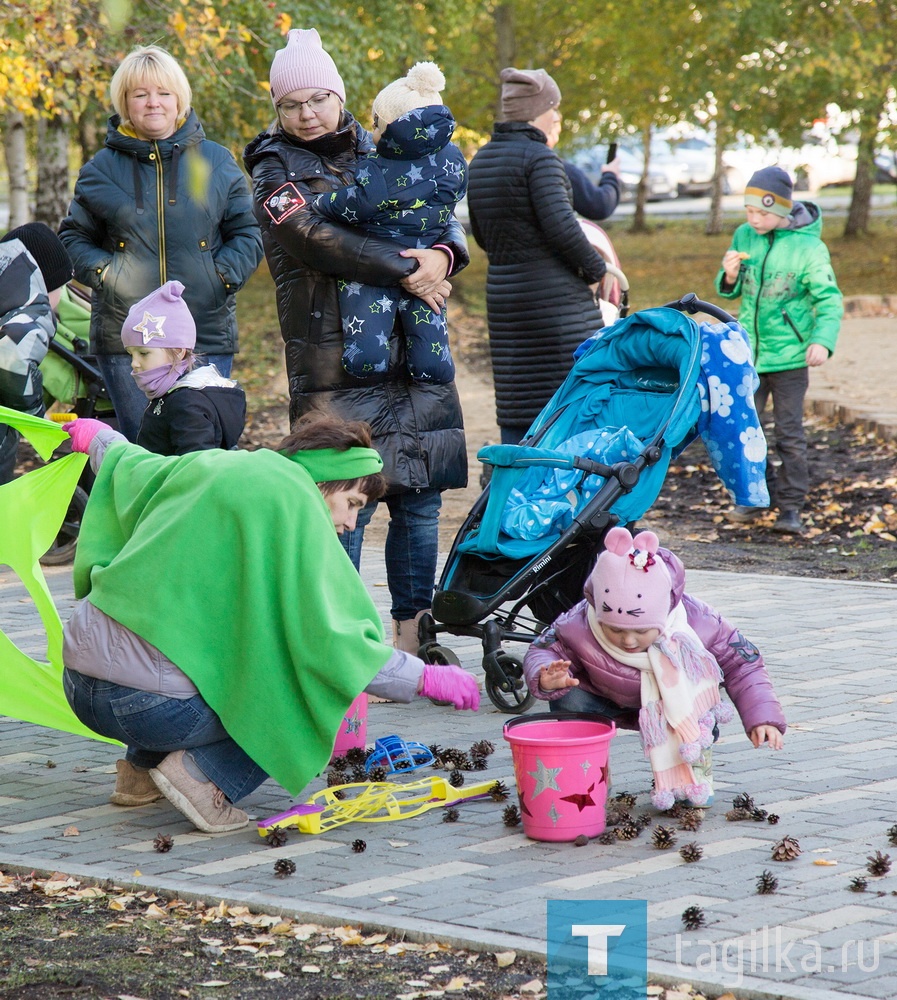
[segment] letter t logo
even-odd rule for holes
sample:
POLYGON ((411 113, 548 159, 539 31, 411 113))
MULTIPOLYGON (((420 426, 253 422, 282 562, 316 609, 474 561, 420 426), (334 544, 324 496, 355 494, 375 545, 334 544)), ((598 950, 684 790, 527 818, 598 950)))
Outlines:
POLYGON ((607 962, 607 938, 620 936, 626 928, 625 924, 610 925, 596 924, 579 924, 571 926, 571 935, 578 937, 582 936, 588 939, 587 951, 588 955, 587 970, 589 975, 604 976, 608 975, 607 962))

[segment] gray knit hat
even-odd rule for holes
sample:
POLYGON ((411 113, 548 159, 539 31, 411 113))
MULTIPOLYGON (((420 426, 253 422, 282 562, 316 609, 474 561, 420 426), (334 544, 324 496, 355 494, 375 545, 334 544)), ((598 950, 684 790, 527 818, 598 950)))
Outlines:
POLYGON ((793 207, 792 197, 793 185, 791 178, 785 170, 777 166, 769 166, 756 171, 751 177, 745 190, 744 202, 746 206, 755 207, 787 219, 793 207))
POLYGON ((561 93, 557 85, 544 69, 524 70, 508 67, 501 71, 500 78, 502 83, 501 98, 501 111, 503 120, 528 122, 534 120, 549 109, 558 107, 561 100, 561 93))

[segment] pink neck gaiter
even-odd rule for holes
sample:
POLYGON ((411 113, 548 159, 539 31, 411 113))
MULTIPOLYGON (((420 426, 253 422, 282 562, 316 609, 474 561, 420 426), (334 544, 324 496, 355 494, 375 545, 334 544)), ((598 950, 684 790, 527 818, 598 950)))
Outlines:
POLYGON ((185 358, 174 363, 157 367, 144 372, 131 372, 132 377, 141 391, 151 400, 162 396, 169 391, 172 387, 190 368, 190 360, 185 358))

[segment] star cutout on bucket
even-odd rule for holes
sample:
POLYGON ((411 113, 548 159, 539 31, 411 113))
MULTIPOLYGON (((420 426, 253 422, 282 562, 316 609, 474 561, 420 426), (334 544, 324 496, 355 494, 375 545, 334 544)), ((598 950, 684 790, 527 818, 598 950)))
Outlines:
POLYGON ((552 768, 547 768, 541 759, 537 758, 537 770, 530 772, 526 772, 536 781, 536 787, 532 795, 532 799, 536 797, 544 791, 550 789, 559 791, 560 789, 557 783, 557 777, 562 772, 562 767, 552 768))

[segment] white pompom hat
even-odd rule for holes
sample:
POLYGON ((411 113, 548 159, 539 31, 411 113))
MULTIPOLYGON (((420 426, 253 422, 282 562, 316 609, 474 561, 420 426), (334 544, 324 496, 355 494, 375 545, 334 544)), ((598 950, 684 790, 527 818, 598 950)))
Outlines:
POLYGON ((408 112, 417 108, 442 105, 441 91, 445 88, 445 76, 434 62, 419 62, 414 65, 404 77, 389 84, 374 99, 372 110, 378 121, 379 126, 383 127, 408 112))

